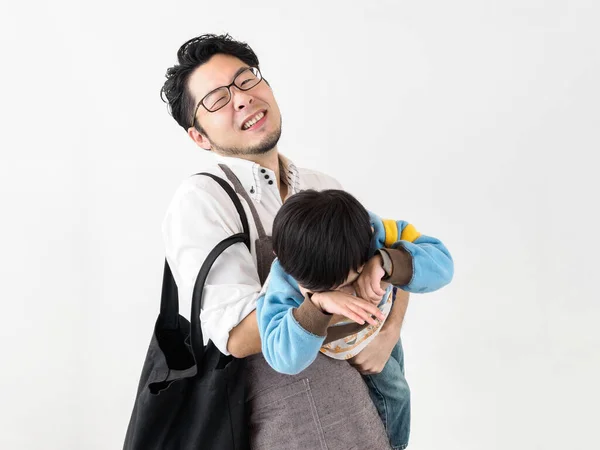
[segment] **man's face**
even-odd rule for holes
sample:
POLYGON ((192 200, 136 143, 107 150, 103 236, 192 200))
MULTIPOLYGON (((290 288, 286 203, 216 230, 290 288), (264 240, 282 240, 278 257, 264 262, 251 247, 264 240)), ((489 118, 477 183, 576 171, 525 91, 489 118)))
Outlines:
MULTIPOLYGON (((242 91, 231 85, 231 101, 217 112, 210 112, 200 105, 196 114, 196 121, 206 133, 200 133, 193 127, 187 130, 191 138, 202 148, 227 156, 259 155, 266 153, 276 147, 281 133, 281 115, 271 89, 264 80, 248 91, 242 91), (244 125, 261 113, 265 115, 247 130, 244 125)), ((207 94, 216 88, 230 84, 240 69, 248 67, 244 62, 230 55, 216 54, 206 63, 196 69, 191 75, 188 81, 188 86, 196 104, 207 94)))

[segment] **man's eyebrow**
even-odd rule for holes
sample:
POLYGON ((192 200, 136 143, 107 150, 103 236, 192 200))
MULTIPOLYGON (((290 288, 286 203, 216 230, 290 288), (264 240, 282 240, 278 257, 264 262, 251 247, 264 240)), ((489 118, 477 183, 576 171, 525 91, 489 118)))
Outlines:
MULTIPOLYGON (((233 83, 233 81, 238 75, 247 69, 249 69, 249 66, 242 66, 244 67, 240 67, 235 73, 231 79, 233 83)), ((223 87, 224 86, 218 86, 210 91, 205 95, 207 95, 223 87)))
POLYGON ((250 67, 246 66, 238 69, 232 78, 232 83, 238 75, 250 67))

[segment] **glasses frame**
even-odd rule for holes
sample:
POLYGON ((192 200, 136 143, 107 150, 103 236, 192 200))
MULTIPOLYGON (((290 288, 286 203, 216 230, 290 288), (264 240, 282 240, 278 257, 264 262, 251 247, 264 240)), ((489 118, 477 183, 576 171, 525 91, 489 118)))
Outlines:
POLYGON ((232 98, 231 87, 234 86, 238 89, 242 91, 247 91, 252 89, 262 82, 263 78, 261 73, 258 67, 251 66, 246 68, 238 73, 235 77, 233 81, 228 85, 219 87, 214 89, 205 95, 196 106, 193 114, 191 123, 191 127, 194 127, 196 116, 198 110, 201 105, 210 113, 216 112, 224 107, 229 104, 232 98), (212 94, 217 91, 224 88, 228 90, 229 97, 228 101, 218 108, 213 110, 209 109, 204 103, 205 99, 212 94), (236 84, 236 80, 238 80, 240 76, 247 71, 252 71, 259 80, 256 84, 249 88, 243 88, 236 84))

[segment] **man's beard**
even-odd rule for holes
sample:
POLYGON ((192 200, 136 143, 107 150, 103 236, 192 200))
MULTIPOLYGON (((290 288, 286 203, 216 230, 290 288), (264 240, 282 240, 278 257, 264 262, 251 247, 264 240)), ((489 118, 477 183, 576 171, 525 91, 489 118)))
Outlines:
POLYGON ((260 155, 270 152, 277 144, 281 135, 281 121, 278 129, 274 131, 269 135, 268 135, 258 144, 254 146, 242 148, 238 147, 224 147, 217 144, 208 137, 212 149, 217 153, 228 156, 256 155, 260 155))

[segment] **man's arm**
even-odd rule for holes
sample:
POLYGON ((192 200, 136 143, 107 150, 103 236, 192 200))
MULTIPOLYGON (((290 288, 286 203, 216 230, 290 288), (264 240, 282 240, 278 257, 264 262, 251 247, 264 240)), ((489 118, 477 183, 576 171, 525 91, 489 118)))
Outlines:
MULTIPOLYGON (((163 233, 166 257, 178 287, 180 310, 183 316, 188 314, 195 284, 198 273, 207 256, 220 241, 242 231, 241 220, 231 200, 223 189, 209 177, 195 176, 184 181, 175 193, 163 222, 163 233)), ((229 355, 229 346, 238 354, 259 352, 260 347, 254 311, 261 286, 252 255, 244 244, 238 243, 228 248, 218 257, 210 271, 204 286, 200 318, 205 341, 210 339, 221 352, 229 355), (235 339, 229 344, 229 331, 235 335, 235 339)))
POLYGON ((230 330, 229 334, 229 338, 227 342, 227 351, 237 358, 243 358, 261 352, 261 341, 257 322, 256 309, 248 315, 235 327, 230 330))
POLYGON ((382 326, 381 332, 388 330, 397 332, 399 338, 400 331, 402 326, 409 302, 409 293, 401 290, 397 290, 395 300, 386 321, 382 326))
POLYGON ((362 351, 348 361, 362 374, 371 374, 380 373, 387 362, 393 349, 400 337, 400 332, 408 304, 410 294, 404 291, 398 290, 394 303, 388 317, 377 336, 362 351))

